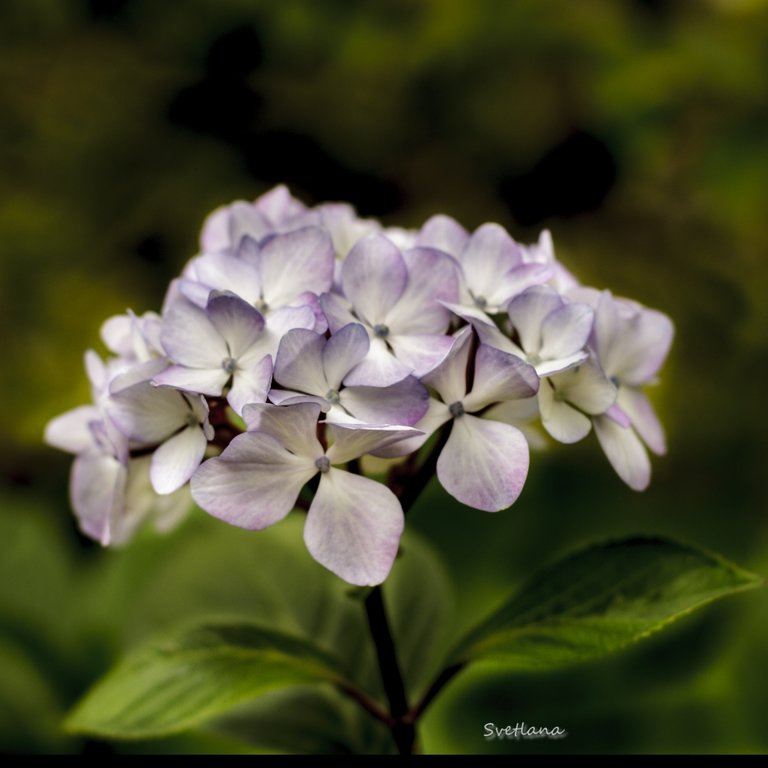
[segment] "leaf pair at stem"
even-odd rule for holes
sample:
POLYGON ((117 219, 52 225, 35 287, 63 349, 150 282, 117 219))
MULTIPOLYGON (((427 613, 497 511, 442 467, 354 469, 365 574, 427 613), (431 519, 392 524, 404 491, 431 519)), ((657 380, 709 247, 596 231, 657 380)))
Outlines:
POLYGON ((248 623, 206 623, 183 630, 137 651, 99 681, 72 712, 66 724, 70 731, 117 739, 155 738, 191 729, 267 692, 307 684, 331 685, 357 701, 368 713, 388 724, 400 752, 414 751, 418 718, 452 678, 468 664, 490 661, 504 671, 545 671, 603 656, 650 635, 676 619, 716 599, 760 585, 763 580, 711 554, 674 541, 646 537, 616 541, 582 550, 545 570, 486 620, 463 636, 446 656, 442 669, 415 704, 409 707, 379 587, 366 597, 366 609, 388 701, 387 709, 346 673, 339 661, 312 641, 248 623))

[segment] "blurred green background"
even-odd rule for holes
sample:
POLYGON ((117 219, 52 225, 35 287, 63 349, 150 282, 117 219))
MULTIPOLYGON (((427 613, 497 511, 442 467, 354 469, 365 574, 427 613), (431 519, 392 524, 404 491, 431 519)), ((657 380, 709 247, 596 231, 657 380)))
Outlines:
MULTIPOLYGON (((768 574, 764 389, 768 368, 768 3, 758 0, 384 0, 380 2, 213 0, 5 0, 0 7, 0 308, 3 345, 0 540, 0 752, 300 750, 383 749, 337 701, 327 706, 309 691, 273 704, 291 715, 253 714, 248 729, 230 727, 145 745, 114 745, 63 735, 61 715, 122 652, 155 631, 203 610, 245 613, 295 629, 332 621, 320 602, 306 598, 291 562, 320 579, 320 568, 307 561, 296 524, 253 537, 194 514, 188 525, 168 537, 146 536, 123 552, 102 551, 78 535, 67 501, 69 458, 41 445, 42 428, 49 417, 89 399, 81 353, 95 345, 103 318, 126 310, 158 309, 167 283, 194 252, 206 212, 236 198, 251 199, 281 181, 308 204, 344 199, 388 224, 416 226, 436 211, 453 215, 470 228, 495 219, 521 241, 533 241, 543 226, 552 230, 558 255, 584 282, 640 301, 672 315, 678 335, 653 397, 668 429, 669 455, 655 461, 652 488, 636 495, 616 479, 593 439, 534 456, 528 485, 516 506, 498 516, 467 510, 433 487, 408 522, 434 548, 433 581, 399 577, 408 606, 401 628, 429 621, 443 643, 496 604, 534 569, 587 542, 638 532, 665 533, 712 549, 757 573, 768 574), (280 737, 281 724, 298 717, 305 740, 280 737), (441 567, 452 582, 453 599, 439 586, 441 567)), ((452 684, 423 720, 422 747, 439 752, 768 752, 768 602, 760 589, 709 608, 636 649, 595 664, 545 676, 508 676, 491 669, 466 672, 452 684), (563 741, 487 743, 482 724, 523 722, 568 730, 563 741)), ((423 656, 433 640, 410 637, 423 656)))

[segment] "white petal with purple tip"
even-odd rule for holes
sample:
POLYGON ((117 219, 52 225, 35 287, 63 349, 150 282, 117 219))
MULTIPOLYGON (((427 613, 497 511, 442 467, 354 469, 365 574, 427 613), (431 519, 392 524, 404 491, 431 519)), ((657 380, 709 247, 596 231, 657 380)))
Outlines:
POLYGON ((339 393, 340 405, 355 418, 367 424, 412 426, 422 418, 426 412, 429 398, 426 388, 412 375, 402 381, 388 387, 347 387, 339 393))
POLYGON ((647 396, 641 390, 628 387, 620 387, 618 393, 617 404, 630 418, 633 426, 646 444, 655 454, 662 455, 666 453, 666 442, 664 430, 647 396))
POLYGON ((582 303, 573 303, 564 305, 550 313, 544 320, 541 327, 541 335, 542 343, 538 353, 542 359, 556 359, 569 356, 583 349, 587 342, 593 325, 594 313, 591 307, 582 303))
POLYGON ((411 428, 400 426, 358 426, 335 424, 329 424, 327 431, 333 442, 326 454, 332 464, 342 464, 377 450, 393 444, 403 439, 416 436, 420 431, 411 428))
POLYGON ((389 573, 397 553, 404 524, 402 509, 398 500, 386 486, 367 478, 332 468, 321 476, 318 490, 309 510, 304 531, 304 539, 309 552, 317 561, 349 583, 361 586, 372 586, 383 582, 389 573))
POLYGON ((77 454, 82 453, 93 445, 93 436, 90 427, 91 422, 101 420, 102 416, 101 412, 96 406, 86 405, 75 408, 60 415, 48 422, 45 428, 44 437, 46 443, 51 446, 70 453, 77 454))
POLYGON ((529 398, 537 392, 539 387, 539 380, 533 367, 519 358, 482 343, 478 348, 475 359, 474 383, 471 391, 464 399, 464 407, 466 411, 473 412, 502 401, 529 398))
POLYGON ((228 402, 237 413, 241 415, 245 406, 251 403, 265 403, 271 385, 272 375, 272 358, 267 354, 255 364, 245 368, 238 368, 233 375, 232 386, 227 396, 228 402))
POLYGON ((322 367, 325 382, 333 389, 338 389, 346 375, 365 358, 370 348, 370 342, 368 333, 364 327, 358 323, 353 323, 341 328, 329 338, 322 352, 322 367))
POLYGON ((275 380, 280 386, 293 390, 320 396, 324 396, 329 387, 326 381, 323 366, 323 350, 327 343, 322 335, 306 329, 294 329, 283 335, 276 357, 274 375, 275 380))
POLYGON ((312 402, 288 406, 279 406, 268 404, 251 404, 244 408, 243 417, 250 431, 263 432, 270 435, 295 454, 310 457, 313 461, 325 453, 316 436, 316 430, 321 408, 312 402))
POLYGON ((219 366, 222 359, 229 354, 225 340, 212 323, 205 310, 185 300, 180 300, 173 303, 164 314, 161 335, 161 342, 166 352, 175 363, 194 368, 210 368, 219 366))
POLYGON ((221 361, 217 368, 203 369, 189 368, 181 366, 171 366, 154 377, 153 382, 156 386, 169 387, 212 396, 221 395, 223 388, 230 376, 221 366, 221 361))
POLYGON ((342 266, 341 277, 344 294, 354 307, 359 315, 371 326, 384 322, 387 315, 401 297, 407 285, 408 275, 405 262, 398 248, 387 238, 381 235, 375 234, 363 238, 353 247, 342 266))
POLYGON ((201 465, 191 479, 192 497, 199 506, 210 514, 235 526, 253 530, 263 529, 283 519, 293 508, 302 486, 317 473, 317 469, 311 461, 291 453, 272 437, 262 433, 246 433, 237 437, 220 457, 210 459, 201 465), (237 443, 235 452, 228 450, 237 443))
POLYGON ((453 496, 466 505, 488 512, 499 511, 509 506, 518 498, 526 479, 529 465, 529 448, 524 436, 516 427, 499 422, 491 421, 466 414, 454 419, 450 436, 438 459, 437 476, 444 488, 453 496))
POLYGON ((611 465, 622 480, 632 489, 638 491, 644 490, 650 482, 651 468, 647 452, 640 439, 631 427, 623 427, 607 416, 600 415, 593 417, 595 432, 602 448, 611 465))
POLYGON ((437 390, 444 402, 448 404, 461 400, 465 397, 467 385, 467 369, 472 340, 472 327, 465 327, 454 338, 451 349, 438 366, 422 378, 425 383, 437 390))
POLYGON ((211 322, 227 344, 229 356, 236 359, 240 357, 259 341, 264 329, 264 318, 255 308, 240 298, 230 293, 212 294, 205 309, 211 322))
POLYGON ((150 477, 153 489, 159 494, 166 495, 174 492, 188 481, 202 460, 207 446, 207 440, 199 425, 190 425, 177 434, 173 436, 157 448, 152 457, 150 469, 150 477))

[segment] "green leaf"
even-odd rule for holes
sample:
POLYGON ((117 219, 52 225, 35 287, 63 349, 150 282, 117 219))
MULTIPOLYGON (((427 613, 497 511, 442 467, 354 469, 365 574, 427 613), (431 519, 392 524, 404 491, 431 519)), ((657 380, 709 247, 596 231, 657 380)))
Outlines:
POLYGON ((683 544, 657 538, 632 538, 589 548, 558 563, 543 573, 461 641, 450 657, 449 665, 478 660, 492 660, 502 663, 505 668, 524 671, 545 670, 601 656, 648 636, 670 622, 715 599, 762 584, 761 579, 713 555, 683 544))
POLYGON ((67 730, 107 737, 130 739, 158 737, 182 731, 222 713, 265 692, 308 683, 335 683, 343 681, 334 659, 311 643, 282 633, 246 623, 211 623, 182 631, 133 654, 101 680, 76 707, 66 722, 67 730))

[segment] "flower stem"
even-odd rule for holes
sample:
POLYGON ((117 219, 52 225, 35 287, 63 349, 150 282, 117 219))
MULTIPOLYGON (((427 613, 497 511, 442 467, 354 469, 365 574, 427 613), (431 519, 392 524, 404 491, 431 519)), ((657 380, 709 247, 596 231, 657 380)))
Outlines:
POLYGON ((390 726, 393 738, 400 754, 412 754, 415 748, 416 734, 414 723, 406 720, 409 709, 405 687, 398 661, 392 635, 386 613, 381 586, 375 586, 365 600, 365 606, 369 627, 376 651, 381 678, 389 705, 392 722, 390 726))

